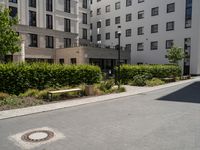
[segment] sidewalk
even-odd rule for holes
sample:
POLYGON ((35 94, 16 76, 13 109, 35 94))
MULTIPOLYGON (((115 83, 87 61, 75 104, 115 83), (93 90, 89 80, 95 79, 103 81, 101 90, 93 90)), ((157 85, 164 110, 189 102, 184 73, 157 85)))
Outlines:
POLYGON ((158 86, 154 87, 143 87, 125 86, 125 87, 127 91, 123 93, 113 94, 100 96, 94 97, 85 98, 77 99, 69 101, 63 101, 61 102, 44 105, 30 107, 18 109, 2 111, 0 111, 0 120, 5 119, 21 116, 44 112, 51 111, 64 108, 70 107, 87 104, 97 102, 105 101, 119 98, 124 97, 135 95, 143 93, 161 89, 170 87, 186 83, 191 83, 196 81, 200 81, 200 77, 196 77, 196 78, 188 80, 181 81, 158 86))

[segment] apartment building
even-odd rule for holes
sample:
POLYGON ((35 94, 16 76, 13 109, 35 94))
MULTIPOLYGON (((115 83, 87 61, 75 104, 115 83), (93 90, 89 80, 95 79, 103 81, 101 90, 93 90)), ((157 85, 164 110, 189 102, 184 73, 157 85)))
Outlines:
POLYGON ((111 47, 115 47, 118 43, 118 36, 117 31, 118 26, 121 26, 122 35, 121 36, 121 45, 127 49, 131 49, 131 63, 136 64, 167 64, 168 62, 166 55, 167 49, 171 48, 174 45, 180 47, 182 47, 189 56, 181 63, 185 74, 190 73, 196 75, 200 75, 200 5, 200 0, 122 0, 93 0, 91 3, 91 10, 90 14, 91 18, 91 24, 90 26, 92 31, 91 42, 98 43, 111 47))
MULTIPOLYGON (((50 62, 54 62, 55 58, 56 50, 62 48, 66 48, 79 45, 81 43, 88 43, 90 36, 90 20, 89 16, 90 12, 90 4, 88 0, 0 0, 0 4, 10 9, 11 11, 10 15, 13 17, 17 16, 19 19, 19 24, 17 27, 17 31, 22 38, 22 47, 25 46, 25 59, 28 61, 35 61, 37 60, 50 62)), ((18 59, 16 54, 15 59, 18 59)))

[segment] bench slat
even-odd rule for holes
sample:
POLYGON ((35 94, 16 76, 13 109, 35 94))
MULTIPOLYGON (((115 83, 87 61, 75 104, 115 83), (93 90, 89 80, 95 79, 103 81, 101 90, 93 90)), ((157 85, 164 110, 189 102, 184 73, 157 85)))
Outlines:
POLYGON ((77 88, 75 89, 71 89, 63 90, 51 91, 47 92, 51 94, 61 93, 68 92, 81 91, 81 89, 77 88))

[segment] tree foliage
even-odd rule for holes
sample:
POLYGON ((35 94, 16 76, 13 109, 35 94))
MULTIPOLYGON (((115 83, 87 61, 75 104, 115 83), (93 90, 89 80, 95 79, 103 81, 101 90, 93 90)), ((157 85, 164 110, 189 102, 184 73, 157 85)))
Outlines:
POLYGON ((2 58, 6 55, 9 54, 13 55, 15 52, 19 52, 21 50, 20 45, 20 38, 18 34, 16 32, 14 28, 18 23, 18 18, 16 17, 10 17, 10 10, 7 8, 3 8, 1 5, 0 7, 0 58, 2 58))
POLYGON ((183 60, 186 56, 182 48, 178 47, 172 47, 171 49, 167 50, 167 53, 166 58, 168 58, 169 62, 173 64, 177 64, 178 66, 179 61, 183 60))

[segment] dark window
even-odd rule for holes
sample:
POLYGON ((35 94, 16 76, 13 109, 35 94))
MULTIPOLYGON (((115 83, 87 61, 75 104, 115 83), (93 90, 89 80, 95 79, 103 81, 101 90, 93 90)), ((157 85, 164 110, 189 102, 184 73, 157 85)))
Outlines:
POLYGON ((53 16, 52 15, 48 15, 47 13, 46 18, 46 28, 49 29, 53 29, 53 16))
POLYGON ((53 5, 52 0, 46 0, 46 11, 52 11, 53 9, 53 5))
POLYGON ((71 39, 69 38, 64 38, 64 48, 72 47, 71 46, 71 39))
POLYGON ((131 14, 126 14, 126 22, 128 22, 132 20, 132 14, 130 13, 131 14))
POLYGON ((185 20, 185 28, 191 28, 192 26, 192 0, 186 0, 186 7, 185 20))
POLYGON ((106 26, 110 26, 110 19, 106 19, 106 26))
POLYGON ((87 40, 87 29, 83 29, 82 31, 83 33, 82 34, 82 38, 87 40))
POLYGON ((29 7, 33 7, 36 8, 36 0, 29 0, 29 7))
POLYGON ((101 41, 101 34, 98 34, 97 37, 97 41, 101 41))
POLYGON ((101 21, 98 21, 97 24, 97 28, 101 28, 101 21))
POLYGON ((174 22, 173 21, 171 22, 167 22, 166 27, 166 31, 169 31, 174 30, 174 22))
POLYGON ((131 50, 131 44, 126 44, 125 46, 125 50, 131 50))
POLYGON ((106 40, 109 40, 110 38, 110 33, 106 33, 106 40))
POLYGON ((137 51, 143 51, 144 49, 144 43, 137 43, 137 51))
POLYGON ((120 8, 120 2, 116 2, 118 3, 115 3, 115 10, 121 9, 120 8))
POLYGON ((168 49, 172 48, 174 44, 173 40, 167 40, 166 43, 166 49, 168 49))
POLYGON ((138 0, 138 3, 140 3, 144 2, 144 0, 138 0))
POLYGON ((64 22, 64 31, 67 32, 71 32, 71 23, 70 19, 66 19, 65 17, 64 22))
POLYGON ((76 64, 77 62, 76 58, 71 58, 71 64, 76 64))
POLYGON ((116 17, 115 18, 115 24, 120 24, 120 16, 116 17))
POLYGON ((46 48, 54 48, 54 37, 52 36, 46 36, 46 48))
POLYGON ((132 0, 126 0, 126 5, 127 7, 132 5, 132 0))
POLYGON ((172 4, 167 4, 167 13, 175 12, 175 3, 170 3, 172 4))
POLYGON ((30 37, 30 42, 29 47, 38 47, 38 36, 35 34, 31 34, 29 35, 30 37))
POLYGON ((152 25, 151 28, 151 33, 157 33, 158 31, 158 24, 154 24, 156 25, 152 25))
POLYGON ((15 7, 9 6, 10 12, 10 16, 12 17, 16 17, 18 12, 18 9, 15 7))
POLYGON ((126 32, 126 37, 131 37, 131 29, 127 29, 126 32))
POLYGON ((64 64, 64 59, 62 57, 60 60, 59 58, 59 63, 62 64, 64 64))
POLYGON ((29 25, 32 26, 36 26, 37 22, 36 24, 37 17, 36 16, 36 12, 32 11, 29 11, 29 25))
POLYGON ((110 12, 110 5, 107 5, 105 8, 106 13, 107 12, 110 12))
POLYGON ((138 14, 138 19, 143 19, 144 17, 144 9, 143 11, 139 11, 138 14))
POLYGON ((64 0, 64 11, 70 13, 71 12, 71 8, 70 10, 71 7, 71 3, 70 0, 64 0))
POLYGON ((157 41, 153 41, 152 43, 151 41, 151 50, 157 50, 158 48, 158 42, 157 41))
POLYGON ((83 8, 87 9, 88 4, 87 3, 88 0, 83 0, 83 8))
POLYGON ((156 16, 159 15, 159 7, 154 7, 156 8, 152 8, 151 14, 152 16, 156 16))
POLYGON ((17 0, 9 0, 9 2, 16 3, 17 3, 17 0))
POLYGON ((81 14, 83 15, 83 24, 87 24, 87 14, 85 13, 81 14))
POLYGON ((144 33, 144 27, 138 27, 138 35, 143 35, 144 33))

